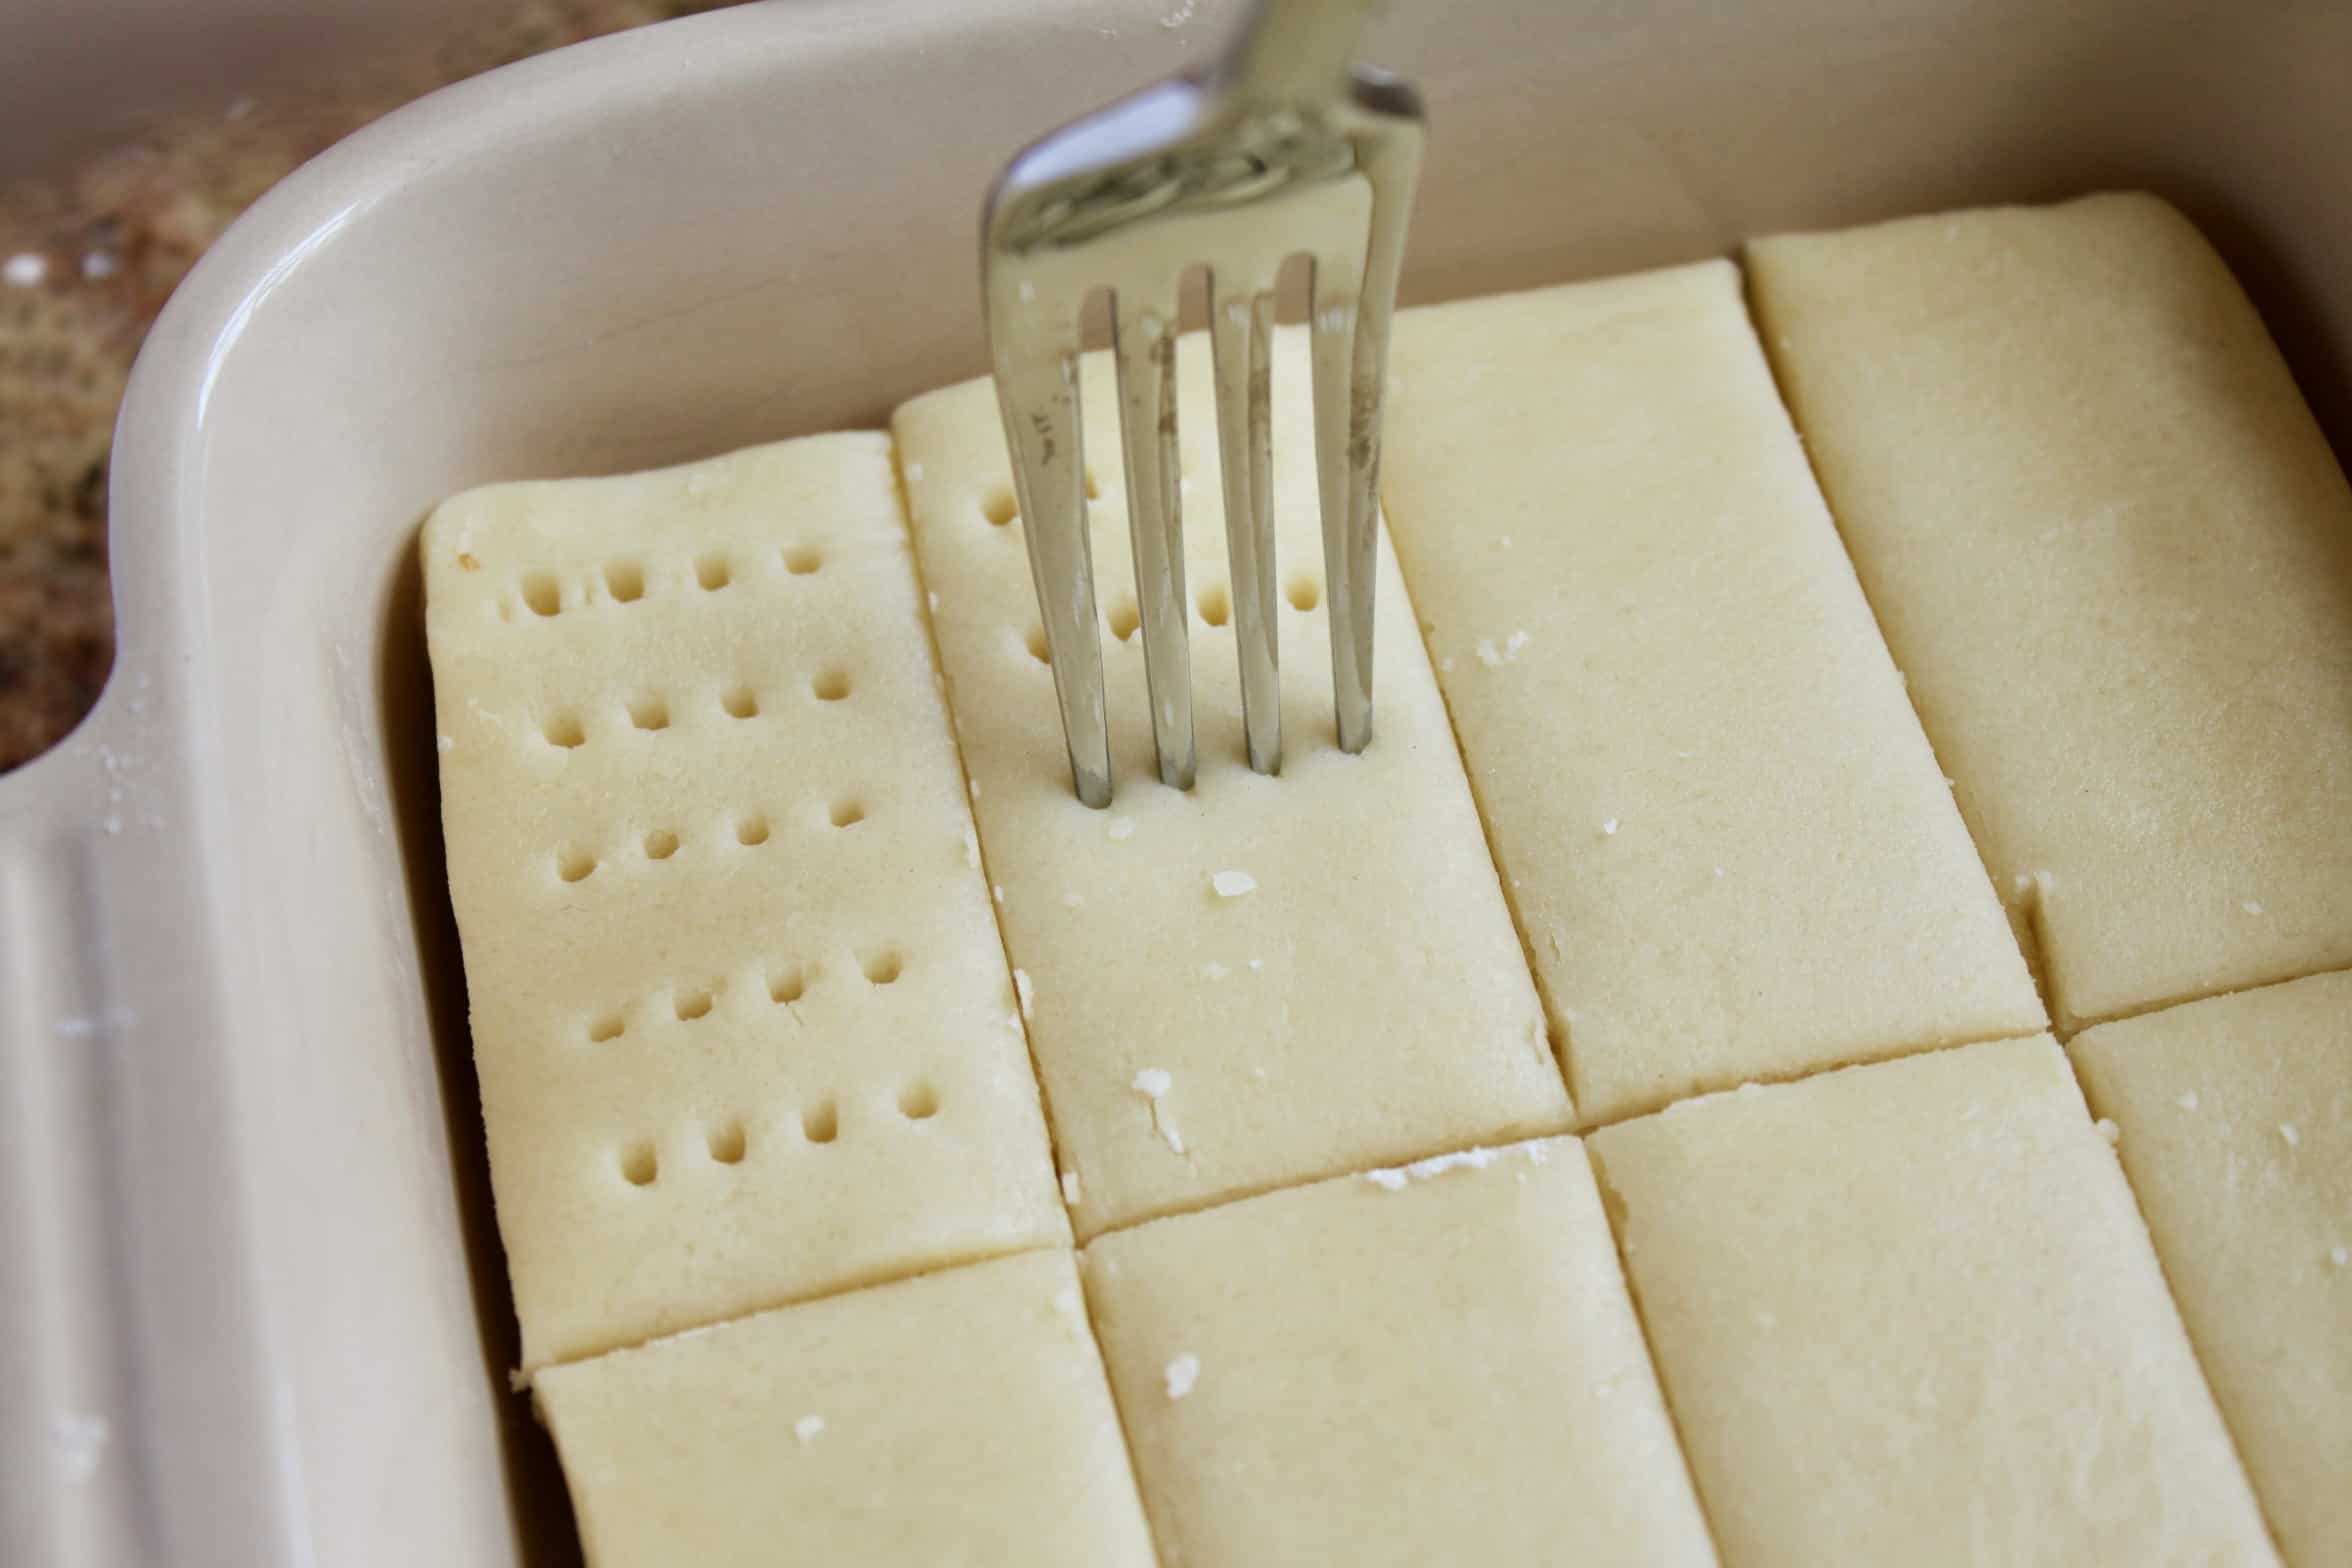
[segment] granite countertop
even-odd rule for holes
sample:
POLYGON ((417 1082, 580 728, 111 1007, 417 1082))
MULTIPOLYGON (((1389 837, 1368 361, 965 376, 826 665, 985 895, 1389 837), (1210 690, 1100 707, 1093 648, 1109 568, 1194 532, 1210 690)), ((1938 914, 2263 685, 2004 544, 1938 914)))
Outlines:
POLYGON ((712 7, 711 0, 498 0, 469 12, 401 59, 376 60, 293 94, 238 97, 196 113, 160 118, 69 165, 0 185, 0 772, 18 766, 60 739, 95 702, 112 658, 112 614, 107 582, 107 465, 115 411, 143 332, 201 253, 251 201, 304 160, 388 109, 443 83, 577 39, 712 7))

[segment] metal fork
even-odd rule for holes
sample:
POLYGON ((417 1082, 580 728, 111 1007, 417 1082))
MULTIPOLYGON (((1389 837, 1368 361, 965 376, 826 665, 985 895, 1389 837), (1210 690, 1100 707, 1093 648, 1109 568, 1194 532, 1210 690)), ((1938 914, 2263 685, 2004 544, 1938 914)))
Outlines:
POLYGON ((1079 393, 1080 317, 1090 292, 1109 291, 1132 543, 1158 771, 1168 786, 1190 788, 1196 769, 1176 443, 1175 367, 1180 288, 1194 268, 1205 270, 1248 764, 1262 774, 1279 771, 1281 748, 1271 477, 1270 353, 1277 274, 1291 256, 1308 257, 1314 421, 1339 745, 1356 753, 1370 741, 1377 476, 1386 355, 1397 276, 1424 137, 1419 97, 1406 82, 1350 63, 1373 0, 1259 0, 1231 49, 1206 68, 1160 82, 1060 130, 1017 155, 990 193, 984 227, 984 288, 995 377, 1076 790, 1090 807, 1110 802, 1112 775, 1084 482, 1079 393))

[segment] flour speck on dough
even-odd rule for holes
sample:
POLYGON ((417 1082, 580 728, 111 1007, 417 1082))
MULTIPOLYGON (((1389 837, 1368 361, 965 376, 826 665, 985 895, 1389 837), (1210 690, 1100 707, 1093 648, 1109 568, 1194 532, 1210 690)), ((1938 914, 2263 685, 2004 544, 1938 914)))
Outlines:
POLYGON ((1167 1396, 1171 1401, 1183 1399, 1193 1390, 1201 1369, 1200 1357, 1191 1352, 1185 1352, 1172 1359, 1163 1370, 1167 1396))
POLYGON ((825 1430, 826 1422, 820 1415, 810 1414, 802 1417, 795 1422, 793 1430, 796 1438, 803 1444, 810 1442, 825 1430))

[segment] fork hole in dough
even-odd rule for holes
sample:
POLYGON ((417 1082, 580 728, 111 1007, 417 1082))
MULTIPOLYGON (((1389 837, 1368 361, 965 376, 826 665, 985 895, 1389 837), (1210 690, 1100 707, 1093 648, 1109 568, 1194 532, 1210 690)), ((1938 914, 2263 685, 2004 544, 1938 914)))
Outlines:
POLYGON ((627 705, 631 721, 635 728, 646 731, 659 731, 667 728, 671 720, 666 700, 657 695, 647 694, 631 698, 627 705))
POLYGON ((731 564, 723 554, 711 553, 700 556, 695 563, 695 575, 697 583, 702 590, 714 592, 725 588, 732 582, 731 564))
POLYGON ((1131 640, 1139 627, 1140 619, 1138 606, 1133 599, 1122 597, 1113 604, 1108 615, 1108 626, 1114 637, 1122 643, 1131 640))
POLYGON ((748 685, 738 685, 728 689, 721 696, 722 707, 730 717, 741 720, 756 717, 760 710, 757 692, 748 685))
POLYGON ((709 1155, 714 1162, 725 1165, 739 1164, 747 1153, 747 1134, 741 1121, 730 1120, 716 1124, 708 1129, 706 1138, 709 1155))
POLYGON ((617 1013, 608 1013, 592 1018, 586 1029, 587 1039, 592 1043, 605 1043, 618 1038, 623 1034, 625 1026, 623 1018, 617 1013))
POLYGON ((770 835, 770 827, 765 817, 754 814, 739 819, 736 824, 736 837, 739 844, 746 847, 755 847, 767 842, 770 835))
POLYGON ((927 1120, 937 1115, 941 1106, 937 1090, 928 1080, 916 1079, 902 1088, 898 1102, 900 1113, 908 1120, 927 1120))
POLYGON ((527 608, 534 614, 542 618, 551 618, 559 614, 561 609, 561 596, 559 583, 551 572, 535 571, 524 576, 520 585, 521 596, 527 608))
POLYGON ((820 570, 823 564, 823 553, 813 545, 786 546, 782 556, 783 562, 789 574, 797 576, 811 575, 820 570))
POLYGON ((627 604, 640 600, 644 596, 645 582, 642 566, 632 561, 607 563, 603 574, 608 594, 616 603, 627 604))
POLYGON ((828 668, 817 675, 811 683, 811 691, 818 700, 826 702, 836 702, 844 699, 849 695, 851 682, 846 671, 838 668, 828 668))
POLYGON ((780 1006, 795 1003, 805 996, 810 977, 809 973, 800 967, 791 967, 772 974, 769 979, 768 990, 772 1001, 780 1006))
POLYGON ((835 801, 829 808, 828 818, 832 826, 838 829, 850 828, 863 821, 866 814, 862 802, 854 798, 846 798, 835 801))
POLYGON ((1031 625, 1023 638, 1028 653, 1038 664, 1050 666, 1051 658, 1045 632, 1041 625, 1031 625))
POLYGON ((896 982, 904 971, 904 957, 896 949, 882 949, 867 955, 862 961, 861 967, 866 979, 873 985, 882 986, 896 982))
POLYGON ((1224 627, 1230 619, 1231 608, 1229 591, 1222 583, 1208 585, 1201 592, 1198 599, 1198 609, 1202 620, 1211 627, 1224 627))
POLYGON ((829 1099, 819 1101, 802 1111, 802 1131, 807 1141, 813 1144, 829 1144, 839 1136, 839 1120, 837 1110, 833 1102, 829 1099))
POLYGON ((710 1015, 715 1003, 715 992, 708 988, 681 993, 674 1000, 675 1016, 682 1022, 696 1021, 710 1015))
POLYGON ((1009 487, 1000 485, 987 492, 982 501, 982 515, 990 525, 1001 528, 1010 525, 1018 516, 1018 504, 1014 493, 1009 487))
POLYGON ((649 1142, 638 1142, 628 1146, 621 1151, 619 1162, 621 1174, 631 1185, 642 1188, 651 1185, 658 1176, 658 1160, 654 1147, 649 1142))
POLYGON ((641 842, 642 851, 648 859, 654 861, 664 861, 674 855, 680 846, 679 836, 673 831, 662 829, 646 833, 641 842))
POLYGON ((1292 608, 1301 613, 1313 611, 1321 603, 1321 584, 1314 576, 1301 574, 1290 579, 1286 591, 1286 596, 1292 608))
POLYGON ((585 879, 597 869, 598 859, 591 853, 576 847, 565 847, 557 856, 556 868, 560 879, 566 883, 577 883, 585 879))

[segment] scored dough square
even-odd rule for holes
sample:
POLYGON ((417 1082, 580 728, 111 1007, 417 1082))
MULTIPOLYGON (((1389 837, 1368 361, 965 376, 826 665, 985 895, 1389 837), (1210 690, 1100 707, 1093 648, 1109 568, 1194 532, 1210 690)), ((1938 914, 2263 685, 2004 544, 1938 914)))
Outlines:
MULTIPOLYGON (((1275 341, 1274 433, 1285 756, 1280 777, 1253 774, 1243 758, 1234 636, 1196 613, 1190 628, 1201 765, 1195 789, 1179 793, 1156 779, 1139 636, 1102 638, 1118 788, 1109 810, 1088 810, 1072 793, 1050 669, 1029 648, 1038 616, 993 388, 977 381, 914 400, 894 416, 916 538, 991 878, 1001 887, 1004 934, 1032 1010, 1031 1039, 1064 1164, 1074 1173, 1080 1234, 1269 1187, 1565 1126, 1571 1110, 1402 584, 1383 538, 1378 569, 1375 741, 1361 757, 1336 751, 1304 335, 1284 329, 1275 341), (1219 872, 1240 872, 1252 890, 1222 897, 1211 884, 1219 872)), ((1228 576, 1207 347, 1196 335, 1177 355, 1188 588, 1196 604, 1221 605, 1228 576)), ((1132 631, 1134 591, 1112 369, 1099 354, 1083 365, 1084 444, 1100 499, 1090 509, 1100 602, 1113 626, 1132 631)))
POLYGON ((2037 936, 2062 1027, 2352 962, 2352 491, 2253 309, 2211 248, 2177 212, 2148 196, 2104 196, 2046 209, 2005 209, 1910 220, 1840 234, 1775 238, 1750 247, 1756 303, 1774 358, 1859 571, 1998 887, 2037 936))
POLYGON ((2337 973, 2194 1003, 2089 1030, 2070 1043, 2091 1106, 2120 1125, 2119 1152, 2201 1362, 2289 1561, 2305 1565, 2352 1563, 2352 1490, 2345 1485, 2352 1458, 2352 974, 2337 973))
POLYGON ((1554 1138, 1294 1189, 1105 1236, 1087 1247, 1084 1273, 1165 1568, 1323 1563, 1713 1563, 1713 1551, 1635 1318, 1583 1147, 1554 1138))
POLYGON ((1026 1253, 768 1313, 543 1372, 535 1392, 559 1449, 590 1561, 597 1568, 762 1568, 773 1563, 939 1563, 1080 1568, 1152 1568, 1152 1548, 1069 1252, 1026 1253))
POLYGON ((1749 1565, 1826 1563, 2246 1563, 2275 1561, 2251 1492, 2194 1359, 2114 1154, 2093 1127, 2057 1046, 2046 1037, 1946 1051, 1701 1099, 1591 1135, 1633 1288, 1715 1537, 1727 1561, 1749 1565))
POLYGON ((987 890, 967 857, 971 820, 922 625, 885 438, 868 433, 782 443, 679 469, 615 478, 492 486, 449 500, 426 525, 424 545, 448 872, 461 933, 496 1204, 530 1368, 895 1273, 1068 1237, 987 890))
POLYGON ((2031 978, 1837 538, 1742 308, 1736 269, 1721 262, 1405 312, 1397 327, 1384 491, 1398 548, 1526 944, 1565 1042, 1565 1063, 1580 1114, 1597 1122, 1648 1110, 1695 1091, 2043 1027, 2031 978))

